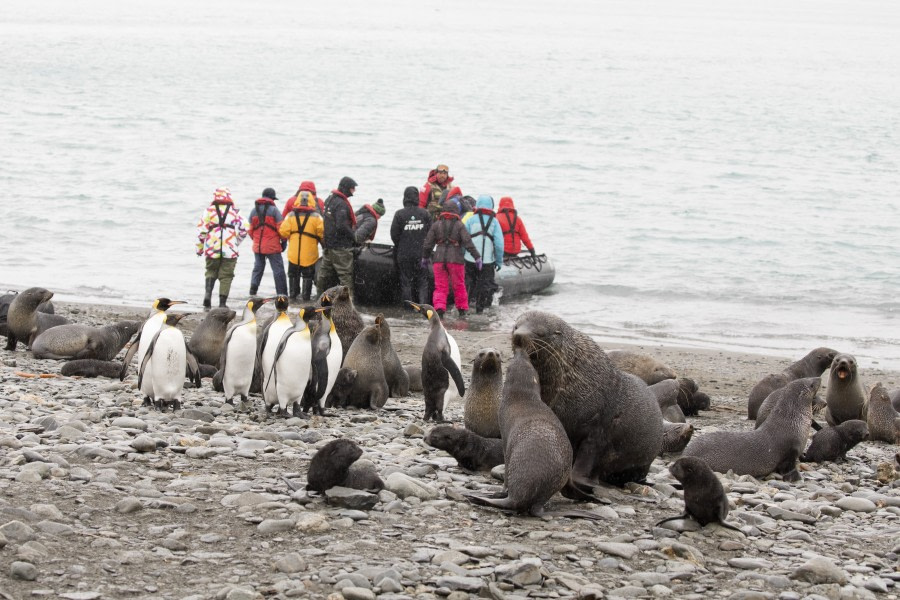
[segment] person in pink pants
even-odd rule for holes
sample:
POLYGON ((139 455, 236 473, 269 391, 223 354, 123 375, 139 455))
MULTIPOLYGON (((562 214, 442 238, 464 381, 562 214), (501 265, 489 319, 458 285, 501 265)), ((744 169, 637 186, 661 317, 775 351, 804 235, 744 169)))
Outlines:
POLYGON ((426 267, 433 254, 435 288, 432 303, 439 316, 443 318, 446 310, 448 293, 451 286, 459 316, 465 316, 468 311, 468 297, 465 286, 464 250, 468 250, 476 259, 476 267, 480 269, 482 265, 481 257, 474 245, 466 228, 461 222, 458 212, 442 212, 429 230, 424 243, 423 251, 422 266, 426 267))

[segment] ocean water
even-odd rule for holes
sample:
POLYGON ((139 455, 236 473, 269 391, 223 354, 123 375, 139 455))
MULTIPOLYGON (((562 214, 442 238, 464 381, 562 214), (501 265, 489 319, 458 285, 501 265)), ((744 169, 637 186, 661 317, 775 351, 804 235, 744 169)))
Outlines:
MULTIPOLYGON (((383 197, 389 209, 375 240, 388 241, 389 223, 407 185, 421 186, 428 169, 445 162, 465 193, 513 196, 538 250, 550 254, 558 271, 555 285, 540 295, 505 303, 470 324, 504 330, 523 309, 551 310, 610 346, 622 341, 750 351, 797 358, 819 344, 855 354, 863 366, 900 367, 898 318, 900 211, 899 4, 888 2, 817 1, 736 3, 707 0, 680 2, 421 2, 249 3, 230 1, 130 3, 4 0, 0 13, 0 195, 4 226, 0 241, 0 287, 17 289, 40 284, 63 298, 142 305, 161 295, 201 302, 204 266, 193 248, 196 222, 217 186, 230 186, 239 208, 248 209, 266 186, 286 200, 304 179, 314 180, 322 197, 346 174, 359 182, 354 206, 383 197)), ((248 242, 239 261, 232 297, 246 295, 253 262, 248 242)), ((261 292, 275 291, 268 271, 261 292)))

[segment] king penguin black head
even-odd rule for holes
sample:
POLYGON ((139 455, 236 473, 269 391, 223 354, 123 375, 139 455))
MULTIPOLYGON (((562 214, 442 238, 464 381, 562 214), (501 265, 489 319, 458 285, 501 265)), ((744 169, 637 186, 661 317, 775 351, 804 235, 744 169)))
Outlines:
POLYGON ((183 301, 171 300, 165 297, 161 297, 156 299, 153 304, 153 308, 162 311, 166 311, 172 306, 178 304, 184 304, 187 302, 183 301))

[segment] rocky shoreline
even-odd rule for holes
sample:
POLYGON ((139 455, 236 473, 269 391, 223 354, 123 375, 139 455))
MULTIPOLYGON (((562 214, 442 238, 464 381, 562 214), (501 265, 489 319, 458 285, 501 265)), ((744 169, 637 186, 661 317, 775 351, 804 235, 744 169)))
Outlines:
MULTIPOLYGON (((482 598, 900 598, 900 491, 893 445, 865 441, 850 451, 846 462, 804 465, 799 483, 721 476, 733 508, 728 519, 745 533, 677 520, 656 528, 656 520, 682 512, 683 504, 667 470, 673 455, 655 460, 647 484, 602 491, 605 503, 577 505, 603 517, 598 521, 514 517, 466 503, 461 492, 500 485, 487 474, 463 472, 451 457, 426 445, 421 392, 389 401, 381 412, 346 410, 326 418, 257 420, 256 415, 234 411, 205 379, 202 389, 185 389, 184 411, 161 413, 142 407, 133 369, 125 381, 60 377, 58 361, 36 360, 20 346, 16 352, 0 351, 0 573, 0 598, 169 598, 176 599, 333 598, 337 599, 482 598), (388 486, 377 494, 334 488, 325 498, 302 491, 309 459, 321 445, 340 436, 356 440, 388 486)), ((790 362, 778 358, 695 349, 643 348, 693 380, 712 398, 712 408, 689 420, 698 432, 746 428, 746 397, 754 382, 790 362)), ((394 344, 404 364, 417 364, 428 332, 423 318, 410 316, 390 320, 394 344)), ((65 303, 56 308, 75 322, 99 325, 143 316, 147 310, 65 303)), ((476 351, 491 345, 510 358, 507 334, 452 330, 460 347, 467 381, 476 351)), ((900 388, 900 372, 862 368, 863 382, 900 388)), ((462 405, 456 402, 444 416, 461 425, 462 405)), ((195 328, 202 314, 185 318, 183 329, 195 328)), ((556 496, 554 508, 572 504, 556 496)))

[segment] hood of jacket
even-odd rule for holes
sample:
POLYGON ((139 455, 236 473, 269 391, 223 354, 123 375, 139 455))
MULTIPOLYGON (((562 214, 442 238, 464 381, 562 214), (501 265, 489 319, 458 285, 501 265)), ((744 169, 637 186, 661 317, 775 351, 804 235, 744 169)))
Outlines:
POLYGON ((312 192, 314 196, 317 194, 316 188, 314 182, 308 181, 302 181, 299 187, 298 193, 304 191, 312 192))
POLYGON ((347 198, 351 197, 353 194, 351 190, 357 187, 357 183, 352 178, 345 176, 339 181, 338 189, 346 199, 347 198))
POLYGON ((493 214, 494 208, 494 201, 492 197, 488 195, 480 195, 478 198, 475 206, 476 212, 487 213, 493 214))
POLYGON ((403 199, 403 207, 409 207, 418 206, 419 202, 419 192, 417 188, 413 186, 409 186, 404 190, 403 199))
POLYGON ((453 181, 454 177, 448 175, 446 180, 442 186, 437 180, 437 169, 431 169, 428 176, 428 183, 435 184, 445 188, 449 187, 453 181))
POLYGON ((499 211, 512 210, 516 210, 513 199, 510 197, 504 197, 500 199, 499 206, 499 211))

